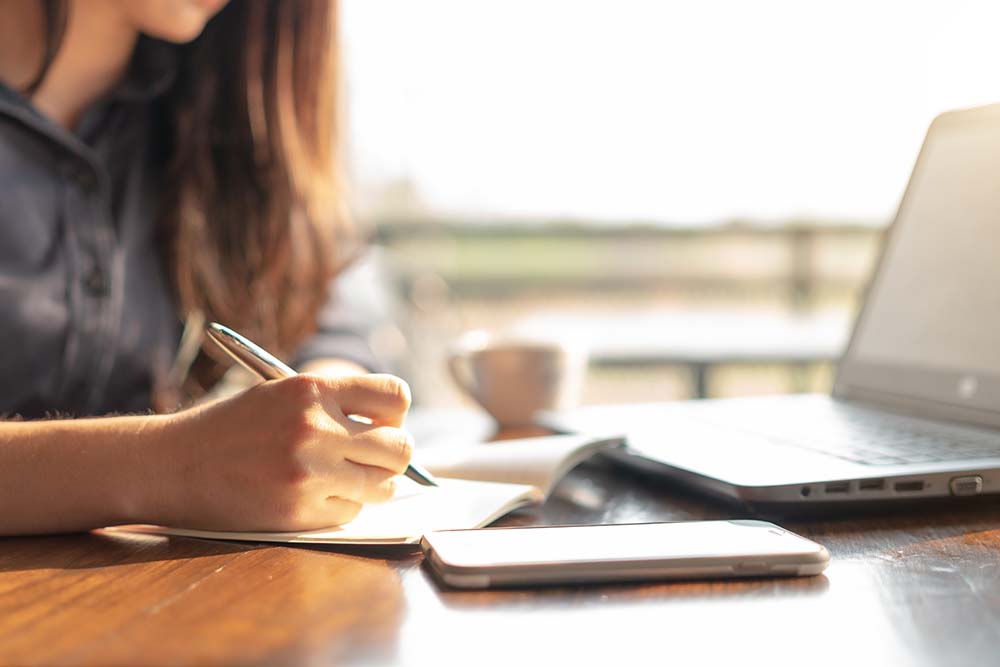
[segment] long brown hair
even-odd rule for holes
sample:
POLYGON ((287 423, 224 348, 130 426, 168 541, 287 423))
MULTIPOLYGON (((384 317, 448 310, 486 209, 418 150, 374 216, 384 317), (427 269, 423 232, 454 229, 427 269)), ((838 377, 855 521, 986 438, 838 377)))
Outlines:
POLYGON ((65 0, 41 0, 45 27, 43 58, 36 76, 26 87, 26 92, 30 94, 37 91, 54 60, 65 34, 67 19, 67 6, 65 0))
MULTIPOLYGON (((199 38, 177 48, 178 70, 174 85, 156 104, 163 138, 161 208, 166 263, 174 283, 182 317, 199 310, 209 318, 227 323, 283 354, 289 354, 313 329, 330 280, 348 259, 347 242, 354 241, 344 204, 342 167, 339 161, 341 130, 338 98, 340 89, 335 0, 233 0, 207 23, 199 38)), ((60 44, 66 20, 66 0, 41 0, 48 26, 46 56, 40 81, 60 44)))
POLYGON ((316 315, 326 296, 326 286, 344 258, 332 252, 347 230, 339 160, 338 66, 335 47, 336 3, 326 0, 244 0, 232 2, 219 13, 192 44, 182 48, 177 82, 164 102, 173 140, 165 174, 164 227, 171 242, 169 260, 181 307, 186 313, 198 309, 211 318, 229 323, 282 353, 288 353, 313 329, 316 315))

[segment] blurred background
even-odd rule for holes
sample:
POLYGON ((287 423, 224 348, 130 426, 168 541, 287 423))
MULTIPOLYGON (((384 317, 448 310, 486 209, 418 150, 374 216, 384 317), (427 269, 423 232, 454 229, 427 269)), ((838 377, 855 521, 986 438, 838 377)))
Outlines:
POLYGON ((399 328, 378 331, 374 346, 399 359, 421 405, 438 407, 466 404, 447 377, 444 359, 450 344, 466 329, 483 329, 576 340, 591 350, 583 402, 598 403, 827 390, 877 253, 878 243, 898 204, 927 126, 940 111, 1000 101, 1000 6, 986 0, 699 0, 505 0, 342 0, 342 31, 348 89, 349 153, 355 211, 362 222, 374 226, 399 328))

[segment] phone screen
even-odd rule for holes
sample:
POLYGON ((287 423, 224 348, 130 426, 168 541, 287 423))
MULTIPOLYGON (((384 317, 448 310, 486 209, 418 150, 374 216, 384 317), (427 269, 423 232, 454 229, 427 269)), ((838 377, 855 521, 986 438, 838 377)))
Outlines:
POLYGON ((709 558, 748 557, 782 554, 814 554, 824 551, 824 547, 767 522, 748 520, 548 527, 457 531, 445 531, 428 535, 424 540, 437 554, 439 559, 454 567, 481 567, 560 563, 575 563, 709 558))

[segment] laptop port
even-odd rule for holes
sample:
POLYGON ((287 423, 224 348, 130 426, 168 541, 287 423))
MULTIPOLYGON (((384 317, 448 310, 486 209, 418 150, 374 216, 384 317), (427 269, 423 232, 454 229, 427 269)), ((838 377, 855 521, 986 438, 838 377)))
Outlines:
POLYGON ((825 491, 827 494, 838 493, 849 493, 849 482, 845 481, 840 481, 838 482, 832 482, 825 484, 825 491))
POLYGON ((880 491, 885 489, 885 479, 863 479, 858 482, 858 487, 859 491, 880 491))
POLYGON ((896 482, 894 485, 894 490, 898 492, 913 492, 922 491, 924 488, 924 481, 920 480, 910 481, 896 482))
POLYGON ((983 478, 979 475, 968 475, 953 478, 950 482, 950 488, 952 495, 959 496, 963 496, 978 495, 982 493, 983 485, 983 478))

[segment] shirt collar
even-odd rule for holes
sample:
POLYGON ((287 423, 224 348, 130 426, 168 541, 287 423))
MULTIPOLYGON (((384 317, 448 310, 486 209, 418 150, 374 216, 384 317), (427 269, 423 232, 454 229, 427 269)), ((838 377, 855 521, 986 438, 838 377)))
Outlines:
POLYGON ((57 125, 44 115, 21 93, 0 82, 0 115, 7 115, 48 136, 55 138, 64 144, 74 144, 92 135, 112 102, 143 102, 150 101, 163 94, 170 88, 176 78, 178 65, 177 46, 142 36, 138 40, 126 74, 120 83, 84 112, 74 131, 68 131, 57 125))

